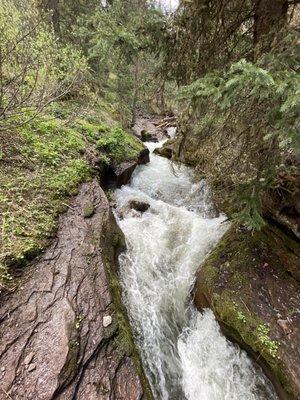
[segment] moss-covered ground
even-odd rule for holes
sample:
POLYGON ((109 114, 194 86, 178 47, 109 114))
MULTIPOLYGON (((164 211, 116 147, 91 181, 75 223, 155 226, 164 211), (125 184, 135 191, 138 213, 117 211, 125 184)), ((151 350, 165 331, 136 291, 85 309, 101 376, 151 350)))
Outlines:
POLYGON ((137 157, 143 146, 114 121, 109 105, 105 104, 89 105, 68 101, 53 104, 40 114, 25 125, 0 133, 0 291, 4 288, 13 287, 11 272, 9 266, 14 265, 20 265, 44 248, 55 231, 58 214, 68 207, 68 198, 75 194, 80 183, 89 179, 105 164, 109 164, 113 161, 120 162, 137 157))
POLYGON ((293 364, 297 363, 297 356, 293 350, 298 343, 297 330, 299 319, 295 313, 291 316, 290 310, 299 309, 298 283, 295 272, 300 270, 299 246, 294 238, 283 233, 280 229, 273 225, 268 224, 262 231, 252 232, 240 227, 232 226, 202 266, 198 276, 195 291, 195 303, 198 308, 210 307, 229 338, 241 344, 261 361, 273 375, 275 382, 279 382, 287 393, 293 394, 295 389, 289 372, 293 364), (282 319, 289 322, 289 327, 296 333, 288 337, 278 322, 282 319))

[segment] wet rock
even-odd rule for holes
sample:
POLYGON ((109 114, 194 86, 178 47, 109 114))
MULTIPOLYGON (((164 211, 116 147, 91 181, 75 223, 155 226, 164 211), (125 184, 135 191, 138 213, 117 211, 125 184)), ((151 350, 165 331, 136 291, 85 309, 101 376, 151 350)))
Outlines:
POLYGON ((148 148, 144 148, 140 153, 137 159, 130 160, 119 163, 114 163, 106 169, 103 174, 105 179, 103 179, 103 184, 105 187, 112 188, 120 187, 127 184, 129 182, 134 171, 137 166, 140 165, 146 164, 150 162, 150 153, 148 148))
POLYGON ((130 181, 132 175, 135 169, 138 164, 137 161, 133 160, 131 161, 126 161, 113 167, 113 171, 115 176, 116 186, 119 187, 126 184, 130 181))
POLYGON ((281 399, 291 399, 295 400, 300 398, 300 298, 299 283, 294 272, 300 270, 300 249, 297 240, 284 234, 277 226, 267 224, 262 231, 251 232, 233 227, 229 230, 216 248, 206 260, 199 270, 195 287, 194 300, 196 307, 201 310, 208 307, 212 309, 224 332, 228 338, 244 347, 254 359, 259 362, 274 384, 281 399))
POLYGON ((138 165, 142 165, 146 164, 150 162, 150 154, 149 149, 146 148, 142 150, 139 155, 138 160, 138 165))
POLYGON ((147 131, 146 130, 142 130, 141 133, 141 140, 144 142, 158 142, 158 140, 157 136, 153 135, 147 131))
POLYGON ((173 153, 173 144, 174 140, 173 139, 169 139, 163 146, 163 147, 155 149, 155 151, 154 152, 159 155, 168 159, 172 159, 173 153))
POLYGON ((142 213, 146 212, 150 207, 150 203, 149 205, 148 203, 136 200, 132 200, 129 202, 129 206, 132 210, 133 209, 142 213))
MULTIPOLYGON (((70 400, 75 398, 79 400, 122 399, 131 400, 152 399, 149 388, 141 383, 146 381, 136 354, 133 358, 131 351, 115 343, 123 343, 118 337, 126 320, 125 313, 122 326, 118 326, 118 321, 108 330, 103 326, 110 324, 109 318, 116 307, 111 290, 116 290, 116 281, 111 287, 108 278, 117 267, 115 261, 124 245, 122 235, 112 215, 105 195, 96 180, 82 185, 78 195, 71 203, 67 212, 60 216, 57 235, 53 243, 40 257, 25 268, 22 278, 22 290, 7 294, 1 299, 0 310, 0 365, 5 365, 6 370, 1 377, 0 399, 4 400, 3 393, 8 393, 11 399, 42 400, 70 400), (84 218, 84 208, 91 204, 95 205, 93 218, 84 218), (105 388, 105 395, 100 393, 100 387, 105 388)), ((118 304, 118 313, 124 312, 118 304)))

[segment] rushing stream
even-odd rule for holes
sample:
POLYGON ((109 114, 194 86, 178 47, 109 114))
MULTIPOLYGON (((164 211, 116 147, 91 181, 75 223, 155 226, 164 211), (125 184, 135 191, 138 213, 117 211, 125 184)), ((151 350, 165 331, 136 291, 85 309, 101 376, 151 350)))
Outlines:
MULTIPOLYGON (((221 333, 211 311, 207 310, 202 314, 196 311, 190 302, 190 292, 194 282, 195 272, 211 248, 215 245, 227 228, 224 215, 216 217, 205 182, 194 183, 192 171, 185 166, 172 165, 170 161, 152 153, 150 164, 138 167, 133 176, 130 186, 124 186, 115 192, 118 222, 126 237, 128 249, 121 257, 121 278, 124 291, 124 300, 129 312, 144 364, 157 400, 270 400, 277 399, 269 382, 243 351, 228 342, 221 333), (129 208, 128 203, 132 199, 149 203, 150 209, 143 214, 129 208)), ((148 144, 150 151, 162 144, 148 144)))

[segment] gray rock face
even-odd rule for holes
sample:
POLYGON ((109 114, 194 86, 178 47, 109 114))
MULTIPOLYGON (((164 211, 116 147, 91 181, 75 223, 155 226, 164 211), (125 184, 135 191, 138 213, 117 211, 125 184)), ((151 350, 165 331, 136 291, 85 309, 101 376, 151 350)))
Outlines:
POLYGON ((107 400, 136 400, 152 398, 147 388, 147 395, 141 382, 146 378, 137 372, 141 369, 136 357, 122 347, 118 339, 121 334, 115 306, 109 286, 108 268, 114 268, 122 237, 112 216, 105 195, 96 180, 83 185, 78 195, 72 202, 66 214, 60 217, 58 233, 53 243, 38 260, 27 267, 22 278, 19 289, 1 300, 0 311, 0 399, 48 400, 52 399, 107 400), (94 204, 94 214, 85 219, 83 211, 88 204, 94 204), (112 317, 109 324, 107 316, 112 317))
POLYGON ((144 148, 136 159, 133 159, 119 163, 113 163, 104 174, 106 180, 103 182, 104 186, 111 188, 121 187, 122 185, 126 185, 130 180, 133 173, 135 169, 138 165, 146 164, 150 162, 150 157, 148 148, 144 148))

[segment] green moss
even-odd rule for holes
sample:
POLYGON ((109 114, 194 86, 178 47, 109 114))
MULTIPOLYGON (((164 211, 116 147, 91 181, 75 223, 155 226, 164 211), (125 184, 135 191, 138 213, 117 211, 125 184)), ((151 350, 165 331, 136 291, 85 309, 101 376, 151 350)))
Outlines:
POLYGON ((76 317, 75 320, 75 329, 78 330, 80 329, 82 322, 84 318, 82 315, 80 315, 76 317))
POLYGON ((270 339, 269 335, 270 329, 267 325, 263 324, 261 324, 256 328, 256 332, 258 339, 258 340, 261 345, 268 353, 271 357, 276 358, 279 346, 279 342, 270 339))
MULTIPOLYGON (((42 114, 35 118, 28 124, 12 132, 0 133, 0 229, 1 233, 0 252, 0 290, 12 282, 9 267, 15 264, 23 264, 47 245, 56 228, 58 215, 67 209, 70 196, 76 194, 80 184, 92 177, 95 172, 89 162, 90 157, 100 160, 103 165, 108 164, 115 160, 119 162, 137 156, 142 146, 137 140, 110 121, 109 125, 100 118, 110 118, 102 109, 94 105, 90 110, 74 102, 54 103, 42 114)), ((88 210, 85 216, 92 215, 92 210, 88 210)))
MULTIPOLYGON (((276 313, 273 319, 262 311, 260 299, 255 297, 262 285, 267 285, 274 275, 279 279, 287 279, 289 283, 289 290, 297 286, 291 275, 286 273, 286 269, 294 273, 299 270, 299 258, 296 253, 297 248, 296 241, 286 235, 276 227, 267 224, 262 231, 254 233, 233 225, 227 232, 213 251, 205 261, 201 268, 197 282, 195 296, 195 303, 200 307, 207 307, 206 300, 209 304, 228 337, 237 342, 259 357, 272 373, 276 380, 280 382, 287 392, 294 393, 288 378, 289 373, 285 369, 284 363, 280 360, 280 351, 281 343, 277 332, 276 325, 271 329, 271 324, 276 322, 276 313)), ((273 313, 272 308, 268 312, 273 313)), ((283 305, 288 307, 288 303, 283 305)), ((275 294, 271 293, 271 297, 275 294)))
POLYGON ((84 208, 83 213, 84 211, 84 216, 85 218, 89 218, 93 216, 94 215, 95 209, 94 204, 89 204, 84 208))
POLYGON ((238 293, 234 292, 224 291, 220 294, 215 294, 213 298, 213 304, 214 310, 220 320, 233 330, 237 332, 245 343, 251 347, 256 353, 263 355, 265 359, 267 359, 270 364, 274 364, 274 360, 277 356, 277 354, 279 343, 273 340, 269 337, 270 329, 258 316, 246 309, 239 299, 238 293))
POLYGON ((111 128, 110 131, 102 133, 101 136, 97 142, 97 147, 99 150, 104 151, 108 158, 116 160, 117 162, 121 162, 130 159, 137 158, 139 154, 143 148, 143 145, 139 141, 119 127, 111 128))

